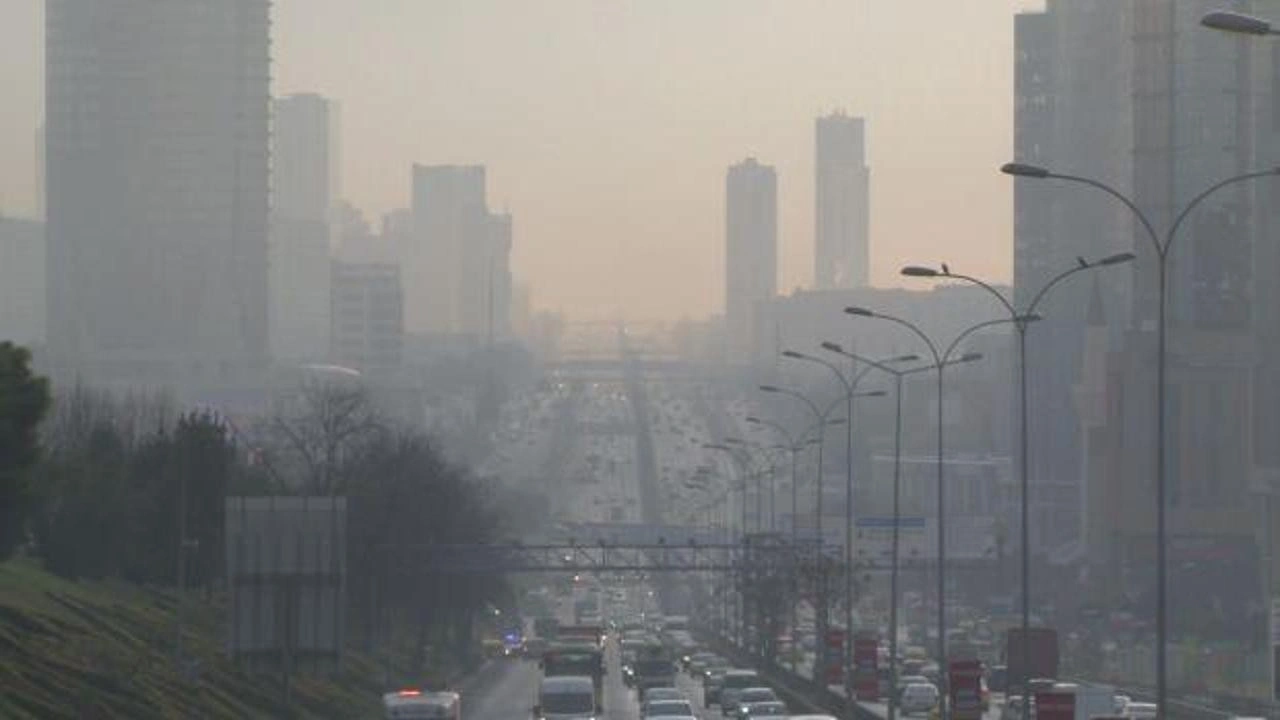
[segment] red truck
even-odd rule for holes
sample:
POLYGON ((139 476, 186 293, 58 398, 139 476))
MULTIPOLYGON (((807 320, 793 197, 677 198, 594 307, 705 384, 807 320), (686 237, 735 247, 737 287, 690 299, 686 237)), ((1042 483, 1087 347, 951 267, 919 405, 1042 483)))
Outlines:
POLYGON ((1028 628, 1025 635, 1021 628, 1010 628, 1006 634, 1007 681, 1010 692, 1020 692, 1025 680, 1040 678, 1056 679, 1059 671, 1059 655, 1058 638, 1056 630, 1049 628, 1028 628))

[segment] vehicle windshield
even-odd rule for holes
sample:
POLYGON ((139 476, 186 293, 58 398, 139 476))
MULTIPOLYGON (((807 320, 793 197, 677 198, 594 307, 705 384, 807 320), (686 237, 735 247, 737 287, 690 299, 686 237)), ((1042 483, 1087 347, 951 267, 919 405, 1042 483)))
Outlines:
POLYGON ((753 717, 763 715, 785 715, 787 711, 786 706, 781 703, 767 703, 753 703, 747 707, 748 715, 753 717))
POLYGON ((686 701, 664 700, 648 703, 645 710, 648 715, 681 715, 692 714, 692 705, 686 701))
POLYGON ((593 695, 585 693, 544 693, 541 697, 541 710, 545 713, 592 713, 595 708, 593 695))

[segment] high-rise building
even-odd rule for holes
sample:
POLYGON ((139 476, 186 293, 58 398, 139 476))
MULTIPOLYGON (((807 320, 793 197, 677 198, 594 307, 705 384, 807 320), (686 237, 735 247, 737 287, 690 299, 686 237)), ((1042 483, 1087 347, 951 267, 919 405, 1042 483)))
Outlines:
POLYGON ((35 218, 41 222, 46 220, 45 196, 46 189, 45 154, 45 127, 43 123, 37 128, 35 135, 34 148, 35 207, 35 218))
POLYGON ((335 106, 328 100, 316 94, 297 94, 273 101, 271 230, 270 235, 270 334, 272 357, 282 362, 316 362, 325 359, 329 351, 330 311, 330 258, 336 167, 335 106))
POLYGON ((817 119, 815 123, 815 219, 814 284, 816 289, 853 288, 867 286, 869 269, 869 170, 866 164, 864 119, 839 112, 817 119))
POLYGON ((760 164, 754 157, 728 168, 726 180, 725 310, 726 334, 730 361, 741 361, 748 356, 754 344, 753 331, 757 303, 770 300, 776 295, 777 279, 777 182, 774 167, 760 164))
POLYGON ((46 5, 46 131, 49 343, 55 371, 73 372, 90 380, 122 383, 204 385, 230 382, 265 367, 267 355, 267 292, 269 56, 269 0, 186 0, 177 3, 142 0, 49 0, 46 5))
POLYGON ((45 248, 43 224, 37 221, 0 216, 0 341, 12 341, 25 346, 43 345, 45 337, 45 248))
POLYGON ((405 261, 406 330, 416 334, 461 332, 462 309, 459 302, 466 282, 475 279, 461 275, 465 247, 483 244, 486 233, 488 212, 485 197, 485 168, 481 166, 428 166, 414 165, 412 205, 414 221, 415 242, 409 249, 405 261))
POLYGON ((334 363, 362 371, 375 373, 392 371, 401 364, 403 343, 403 295, 399 268, 393 264, 375 263, 352 263, 337 261, 333 263, 331 354, 334 363))
POLYGON ((487 208, 484 166, 414 166, 413 207, 413 241, 405 252, 406 321, 409 332, 458 334, 477 339, 502 338, 509 332, 511 277, 509 258, 512 241, 512 217, 508 214, 493 214, 487 208))
MULTIPOLYGON (((1043 12, 1021 14, 1015 17, 1015 84, 1014 155, 1018 160, 1102 180, 1124 191, 1129 186, 1131 169, 1132 4, 1123 0, 1049 0, 1043 12)), ((1065 547, 1078 540, 1084 487, 1079 417, 1071 393, 1081 380, 1081 360, 1090 296, 1089 278, 1077 277, 1056 286, 1037 309, 1045 319, 1032 328, 1028 348, 1028 458, 1032 508, 1032 543, 1036 551, 1065 547)), ((1014 181, 1014 295, 1016 307, 1024 310, 1056 275, 1077 266, 1079 257, 1095 259, 1131 249, 1130 222, 1124 207, 1077 188, 1021 178, 1014 181)), ((1125 267, 1098 270, 1099 296, 1116 338, 1122 333, 1128 308, 1129 272, 1125 267)))

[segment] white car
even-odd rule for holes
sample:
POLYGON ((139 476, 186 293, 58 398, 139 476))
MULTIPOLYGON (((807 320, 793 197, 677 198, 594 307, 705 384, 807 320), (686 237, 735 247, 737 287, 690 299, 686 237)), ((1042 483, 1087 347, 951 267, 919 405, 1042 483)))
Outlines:
POLYGON ((692 706, 687 700, 658 700, 646 702, 641 716, 646 720, 659 717, 672 716, 691 716, 696 715, 692 706))
POLYGON ((687 699, 682 692, 673 687, 652 687, 645 690, 642 697, 642 704, 646 704, 650 702, 665 700, 685 700, 687 699))
POLYGON ((786 720, 788 716, 786 704, 776 701, 757 702, 745 703, 741 706, 741 717, 751 720, 786 720))
POLYGON ((939 698, 939 692, 936 686, 928 683, 911 683, 903 690, 899 706, 903 715, 918 712, 928 713, 937 705, 939 698))
POLYGON ((1155 720, 1158 715, 1156 703, 1138 702, 1128 702, 1123 713, 1125 716, 1133 720, 1155 720))

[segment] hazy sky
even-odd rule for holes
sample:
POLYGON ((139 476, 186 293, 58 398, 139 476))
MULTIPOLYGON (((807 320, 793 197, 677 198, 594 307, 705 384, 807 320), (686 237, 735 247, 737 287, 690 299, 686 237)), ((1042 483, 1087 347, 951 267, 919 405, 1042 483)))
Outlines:
MULTIPOLYGON (((1011 153, 1013 14, 1042 4, 1036 0, 276 0, 274 15, 274 92, 318 91, 342 102, 345 195, 372 218, 408 202, 411 163, 482 163, 488 165, 490 206, 514 213, 516 274, 532 286, 535 307, 565 310, 575 317, 677 318, 719 312, 723 301, 724 172, 727 166, 749 155, 778 167, 781 292, 812 283, 813 119, 837 107, 867 117, 872 186, 871 252, 873 284, 901 284, 895 272, 903 263, 948 260, 953 268, 1005 281, 1011 273, 1011 182, 995 170, 1011 153)), ((43 0, 7 0, 0 29, 0 73, 7 96, 0 118, 0 211, 25 215, 34 205, 34 130, 43 115, 43 0)))

